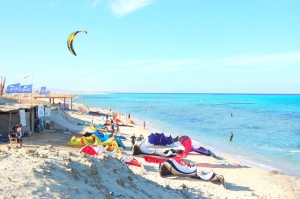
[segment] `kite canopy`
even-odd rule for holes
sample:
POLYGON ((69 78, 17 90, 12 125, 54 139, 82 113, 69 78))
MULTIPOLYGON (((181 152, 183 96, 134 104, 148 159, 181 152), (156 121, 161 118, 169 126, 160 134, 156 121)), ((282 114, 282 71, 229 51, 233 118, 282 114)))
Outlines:
POLYGON ((214 158, 218 159, 218 155, 217 157, 213 152, 209 150, 204 148, 205 147, 193 148, 192 146, 191 151, 194 151, 201 154, 214 157, 214 158))
POLYGON ((148 140, 150 144, 157 145, 164 145, 162 146, 170 145, 174 143, 174 141, 170 135, 170 137, 166 137, 164 134, 164 133, 152 133, 148 136, 148 140))
POLYGON ((177 176, 182 176, 194 178, 212 182, 219 184, 222 184, 225 189, 226 189, 226 184, 224 178, 224 176, 216 174, 215 172, 211 170, 212 171, 206 172, 197 170, 197 167, 194 165, 188 166, 180 164, 175 158, 172 158, 160 163, 159 168, 159 173, 162 177, 174 175, 177 176))
POLYGON ((187 136, 182 136, 179 138, 179 142, 184 146, 185 150, 183 154, 182 158, 184 158, 188 155, 191 150, 192 146, 192 142, 190 138, 187 136))
POLYGON ((76 31, 70 34, 67 41, 67 45, 69 50, 72 54, 76 56, 76 54, 73 48, 73 41, 75 37, 78 33, 82 32, 86 34, 87 34, 87 31, 83 30, 79 30, 81 31, 76 31))

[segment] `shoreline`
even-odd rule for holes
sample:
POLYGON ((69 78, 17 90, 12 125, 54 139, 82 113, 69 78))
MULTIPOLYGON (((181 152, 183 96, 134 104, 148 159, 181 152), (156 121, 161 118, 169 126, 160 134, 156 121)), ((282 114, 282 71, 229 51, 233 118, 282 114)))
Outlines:
MULTIPOLYGON (((215 172, 224 176, 227 183, 227 190, 221 186, 208 182, 196 180, 184 177, 171 177, 163 178, 158 175, 158 164, 149 163, 144 160, 142 155, 133 156, 144 165, 144 169, 133 166, 127 166, 134 174, 141 176, 163 187, 170 187, 170 189, 185 191, 188 198, 197 198, 201 197, 216 198, 222 198, 226 197, 233 198, 295 198, 300 197, 300 176, 287 176, 277 172, 256 168, 246 168, 238 166, 239 162, 221 154, 216 154, 222 156, 228 165, 219 164, 219 161, 209 156, 200 155, 193 152, 189 154, 186 159, 192 163, 203 164, 199 169, 208 170, 214 170, 215 172), (182 188, 187 186, 187 190, 182 188)), ((66 147, 67 139, 74 135, 80 136, 89 130, 89 127, 84 127, 76 125, 78 120, 90 122, 92 119, 96 124, 100 119, 88 114, 81 114, 78 110, 71 111, 53 110, 52 119, 56 121, 56 125, 61 129, 61 126, 69 129, 72 133, 72 135, 65 134, 61 130, 54 133, 45 132, 43 133, 36 133, 31 137, 26 138, 23 143, 25 149, 34 147, 43 146, 53 143, 58 150, 65 151, 72 151, 77 154, 80 147, 66 147)), ((136 125, 132 128, 120 126, 121 134, 125 136, 127 140, 123 142, 127 150, 122 150, 123 154, 131 155, 130 145, 131 146, 129 137, 134 133, 137 137, 141 134, 146 138, 152 131, 146 127, 145 131, 141 125, 136 125)), ((167 197, 161 187, 157 187, 152 190, 158 192, 163 196, 167 197)), ((15 175, 18 173, 11 173, 8 175, 15 175)), ((48 160, 42 157, 41 161, 48 160)), ((21 157, 17 162, 23 161, 21 157)), ((128 188, 132 192, 135 190, 128 188)), ((2 152, 3 145, 0 148, 2 152)), ((157 150, 163 150, 163 148, 157 150)), ((2 173, 5 174, 5 170, 2 173)), ((113 178, 117 178, 115 175, 113 178)))
MULTIPOLYGON (((250 167, 263 169, 272 172, 277 172, 283 175, 289 176, 293 176, 295 177, 300 176, 300 173, 295 173, 296 171, 300 172, 296 169, 291 169, 294 168, 292 165, 286 166, 270 164, 266 164, 269 162, 265 161, 265 162, 261 161, 256 157, 250 156, 250 158, 248 157, 244 157, 243 155, 230 153, 230 151, 225 151, 225 152, 221 149, 210 144, 206 141, 199 141, 190 135, 186 134, 187 135, 192 139, 193 143, 195 143, 194 145, 203 147, 210 150, 218 155, 226 157, 226 158, 235 160, 241 164, 246 165, 250 167)), ((164 132, 160 126, 155 124, 149 129, 152 132, 164 132)), ((141 119, 137 117, 133 118, 141 123, 143 123, 141 119)), ((181 135, 183 134, 171 133, 171 135, 181 135)))
MULTIPOLYGON (((210 144, 207 144, 207 141, 202 142, 198 141, 191 136, 193 135, 189 135, 193 140, 199 144, 207 149, 211 150, 216 153, 222 156, 224 156, 228 158, 237 160, 240 163, 246 165, 250 167, 263 169, 272 172, 277 172, 287 176, 296 176, 294 177, 300 176, 300 173, 296 173, 297 169, 292 169, 295 168, 291 165, 286 166, 286 165, 279 164, 273 163, 268 164, 268 161, 264 161, 259 159, 259 157, 253 156, 249 156, 252 158, 244 158, 242 154, 238 155, 233 154, 229 151, 224 152, 220 149, 210 144)), ((163 132, 165 131, 161 130, 165 128, 153 123, 152 128, 150 128, 151 132, 163 132)), ((137 116, 137 117, 133 116, 133 119, 137 121, 141 124, 143 123, 143 120, 137 116)), ((172 133, 173 136, 181 135, 183 134, 172 133)), ((92 106, 84 105, 92 108, 94 107, 92 106)), ((287 94, 283 94, 281 95, 285 95, 287 94)), ((299 94, 295 94, 293 95, 297 95, 299 94)), ((77 103, 81 104, 80 102, 77 103)))
MULTIPOLYGON (((192 141, 196 142, 196 145, 203 146, 208 149, 214 148, 213 151, 214 153, 216 150, 217 155, 226 159, 228 159, 234 162, 237 162, 243 165, 253 168, 258 169, 262 169, 269 172, 275 172, 285 176, 292 177, 300 177, 300 174, 291 174, 285 173, 277 168, 264 164, 258 161, 255 160, 257 159, 248 159, 241 157, 243 156, 235 155, 231 154, 227 152, 225 153, 220 151, 222 150, 215 148, 207 144, 204 145, 200 142, 196 140, 192 137, 189 135, 191 137, 192 141)), ((143 128, 141 118, 140 118, 133 116, 133 118, 131 118, 135 121, 139 121, 139 123, 135 125, 140 127, 138 128, 143 128)), ((152 128, 147 128, 148 134, 146 135, 142 134, 145 136, 143 137, 147 136, 152 132, 164 132, 162 131, 157 129, 153 130, 152 128)), ((180 134, 167 133, 167 135, 178 136, 182 136, 183 134, 180 134)), ((121 113, 119 113, 123 115, 125 114, 121 113)), ((156 126, 156 127, 160 128, 157 126, 156 126)), ((186 134, 185 134, 183 135, 188 135, 186 134)))
MULTIPOLYGON (((274 171, 278 172, 283 175, 296 177, 300 175, 299 171, 296 169, 291 169, 294 168, 292 165, 284 166, 281 164, 269 163, 268 165, 268 161, 264 161, 259 159, 256 157, 250 156, 246 157, 240 154, 234 154, 227 151, 223 151, 219 148, 215 148, 214 146, 204 143, 205 144, 201 146, 204 146, 205 148, 213 150, 216 154, 220 154, 222 156, 227 157, 227 158, 236 160, 242 164, 250 167, 263 169, 269 171, 274 172, 274 171)), ((201 143, 199 142, 195 140, 196 142, 201 143)))
MULTIPOLYGON (((258 159, 254 157, 255 158, 246 158, 241 155, 237 155, 233 154, 228 151, 224 153, 222 150, 211 145, 204 141, 203 143, 194 139, 191 134, 190 136, 193 141, 194 141, 201 146, 205 147, 207 149, 212 150, 220 156, 225 157, 241 164, 244 165, 254 168, 263 169, 270 172, 276 172, 287 176, 296 177, 300 176, 300 173, 298 174, 294 172, 296 171, 289 169, 293 166, 286 167, 279 165, 266 164, 268 163, 266 162, 262 162, 258 159), (288 169, 287 173, 284 169, 288 169)), ((84 104, 80 102, 74 102, 74 107, 82 106, 88 109, 93 110, 102 109, 99 111, 103 111, 107 113, 109 112, 108 107, 104 108, 95 107, 91 105, 84 104)), ((163 132, 162 128, 158 125, 154 124, 153 129, 149 127, 149 134, 152 132, 163 132)), ((141 118, 133 116, 133 120, 139 121, 140 125, 138 126, 142 127, 143 120, 141 118)), ((112 93, 88 93, 91 94, 114 94, 112 93)), ((173 134, 173 133, 170 135, 179 136, 184 134, 173 134)), ((57 104, 60 101, 62 104, 63 100, 57 100, 57 104)), ((223 93, 217 93, 217 95, 223 95, 223 93)), ((125 113, 118 112, 122 115, 125 115, 125 113)), ((47 98, 42 100, 47 102, 47 98)), ((278 95, 276 94, 269 94, 272 95, 278 95)), ((79 96, 75 95, 76 96, 74 99, 79 96)), ((299 95, 297 94, 292 94, 295 95, 299 95)), ((283 94, 281 95, 285 95, 287 94, 283 94)), ((162 93, 157 93, 160 94, 162 93)), ((198 93, 201 94, 203 93, 198 93)), ((257 94, 252 94, 255 95, 257 94)), ((92 118, 94 117, 93 115, 92 118)))
MULTIPOLYGON (((291 176, 285 175, 276 171, 271 171, 264 169, 260 168, 246 167, 239 167, 229 168, 233 165, 239 165, 239 161, 237 161, 231 157, 226 156, 221 153, 216 155, 223 157, 221 161, 225 161, 229 164, 227 165, 218 164, 219 160, 217 160, 210 156, 206 156, 191 152, 186 159, 194 163, 204 163, 205 167, 199 168, 206 170, 213 170, 219 174, 224 175, 225 179, 232 191, 243 191, 248 190, 243 186, 238 185, 244 185, 249 183, 249 191, 253 187, 257 187, 253 190, 259 189, 267 181, 266 178, 275 176, 281 179, 278 181, 284 180, 282 181, 288 180, 289 183, 296 187, 300 190, 300 176, 291 176), (232 179, 236 180, 240 182, 240 184, 231 182, 232 179), (238 176, 230 176, 232 171, 238 176), (244 175, 241 180, 238 180, 239 177, 244 175), (261 176, 263 176, 264 180, 260 179, 261 176)), ((220 190, 220 187, 214 187, 209 191, 215 191, 215 189, 223 193, 216 198, 224 198, 224 196, 239 198, 252 198, 256 194, 246 195, 242 196, 238 194, 236 196, 235 194, 231 195, 227 190, 220 190)), ((139 125, 137 128, 141 129, 142 135, 145 137, 151 133, 151 130, 146 128, 143 132, 143 126, 139 125)), ((268 197, 273 198, 286 198, 284 197, 279 197, 280 193, 276 196, 269 193, 264 195, 264 194, 257 196, 260 198, 268 197)), ((204 181, 204 187, 209 187, 210 183, 204 181)), ((137 159, 147 164, 142 158, 138 157, 137 159)), ((188 180, 184 182, 192 187, 191 183, 189 183, 188 180)), ((212 194, 208 197, 214 198, 216 197, 212 194)), ((157 180, 157 176, 150 179, 157 180)), ((260 191, 264 192, 262 189, 260 191)), ((297 195, 300 196, 300 194, 297 195)))

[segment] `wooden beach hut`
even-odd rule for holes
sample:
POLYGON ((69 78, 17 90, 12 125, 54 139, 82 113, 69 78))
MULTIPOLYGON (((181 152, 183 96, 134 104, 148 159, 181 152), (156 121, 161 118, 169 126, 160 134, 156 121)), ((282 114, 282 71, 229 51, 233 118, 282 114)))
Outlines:
POLYGON ((22 123, 22 128, 24 132, 29 131, 34 132, 35 118, 35 117, 37 110, 37 105, 20 104, 14 103, 8 103, 4 104, 0 104, 0 133, 3 137, 3 135, 8 135, 13 126, 17 123, 22 123))

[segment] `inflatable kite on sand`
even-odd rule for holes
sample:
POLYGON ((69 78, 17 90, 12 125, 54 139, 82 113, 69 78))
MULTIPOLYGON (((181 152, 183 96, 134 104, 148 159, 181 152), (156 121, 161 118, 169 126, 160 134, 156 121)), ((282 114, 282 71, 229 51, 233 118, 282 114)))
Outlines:
POLYGON ((103 153, 107 154, 108 155, 114 157, 117 153, 115 148, 112 152, 111 150, 111 152, 106 150, 102 145, 100 145, 95 147, 88 145, 84 146, 84 147, 80 149, 80 153, 84 153, 92 156, 95 155, 99 155, 103 153))
MULTIPOLYGON (((207 181, 215 182, 216 183, 221 184, 226 188, 224 177, 215 173, 212 171, 209 172, 197 171, 197 166, 195 165, 191 165, 187 163, 185 163, 182 159, 186 157, 192 149, 191 140, 188 136, 182 136, 179 138, 179 142, 183 145, 185 149, 184 151, 180 150, 176 151, 177 155, 176 157, 168 159, 166 158, 148 156, 144 156, 144 159, 148 162, 159 163, 159 172, 162 177, 167 176, 171 176, 171 175, 188 177, 195 178, 207 181)), ((140 149, 143 150, 143 148, 140 149)))
POLYGON ((114 151, 112 150, 116 149, 117 153, 121 153, 121 151, 115 138, 113 137, 110 138, 106 141, 101 143, 101 145, 105 147, 105 149, 109 151, 114 151))
POLYGON ((93 136, 86 137, 82 136, 84 137, 79 138, 75 136, 72 137, 68 143, 68 146, 82 146, 89 145, 96 146, 101 145, 108 151, 114 151, 116 148, 117 153, 121 153, 121 151, 117 142, 115 138, 113 137, 110 138, 104 142, 101 142, 97 136, 91 135, 93 136))
POLYGON ((152 155, 156 155, 156 151, 152 151, 147 148, 145 144, 145 140, 142 140, 142 141, 135 144, 132 148, 132 155, 135 156, 133 155, 145 154, 152 155))
MULTIPOLYGON (((151 151, 151 150, 147 148, 145 141, 146 140, 141 140, 143 141, 138 142, 133 146, 132 151, 132 155, 146 154, 147 155, 156 155, 166 157, 171 157, 176 155, 176 150, 172 149, 164 151, 166 152, 164 153, 159 153, 155 150, 156 151, 151 151)), ((191 139, 187 136, 181 136, 179 139, 179 141, 184 148, 185 148, 184 153, 184 159, 191 150, 191 139)))
POLYGON ((148 141, 150 144, 157 145, 161 145, 165 146, 168 145, 172 145, 174 142, 173 138, 170 136, 168 137, 163 134, 165 133, 151 133, 148 137, 148 141))
POLYGON ((214 182, 220 184, 222 184, 224 188, 226 188, 226 184, 223 176, 215 173, 211 170, 210 172, 197 171, 197 167, 194 165, 189 166, 180 164, 175 158, 171 158, 173 159, 168 159, 168 160, 161 163, 160 162, 159 168, 159 172, 162 177, 175 175, 176 176, 181 176, 194 178, 199 179, 206 181, 214 182))
POLYGON ((142 167, 144 166, 133 157, 131 156, 127 156, 123 155, 122 159, 123 163, 130 165, 139 166, 137 167, 142 167))
POLYGON ((84 137, 84 136, 80 138, 75 136, 72 136, 72 137, 68 143, 68 146, 80 146, 91 145, 96 146, 100 144, 102 142, 97 138, 99 137, 95 136, 91 135, 92 136, 84 137))
POLYGON ((211 156, 217 159, 219 159, 213 152, 209 150, 204 148, 205 147, 194 148, 192 147, 191 151, 193 151, 207 156, 211 156))

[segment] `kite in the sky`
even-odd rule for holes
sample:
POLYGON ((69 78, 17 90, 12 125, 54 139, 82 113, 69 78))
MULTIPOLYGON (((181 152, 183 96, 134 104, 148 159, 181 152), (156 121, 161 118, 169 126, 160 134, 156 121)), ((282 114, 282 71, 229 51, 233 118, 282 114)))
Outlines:
POLYGON ((83 30, 79 30, 81 31, 76 31, 70 34, 67 41, 67 45, 69 50, 72 54, 76 56, 76 54, 73 48, 73 41, 75 37, 79 32, 83 32, 83 33, 87 34, 87 31, 83 30))

